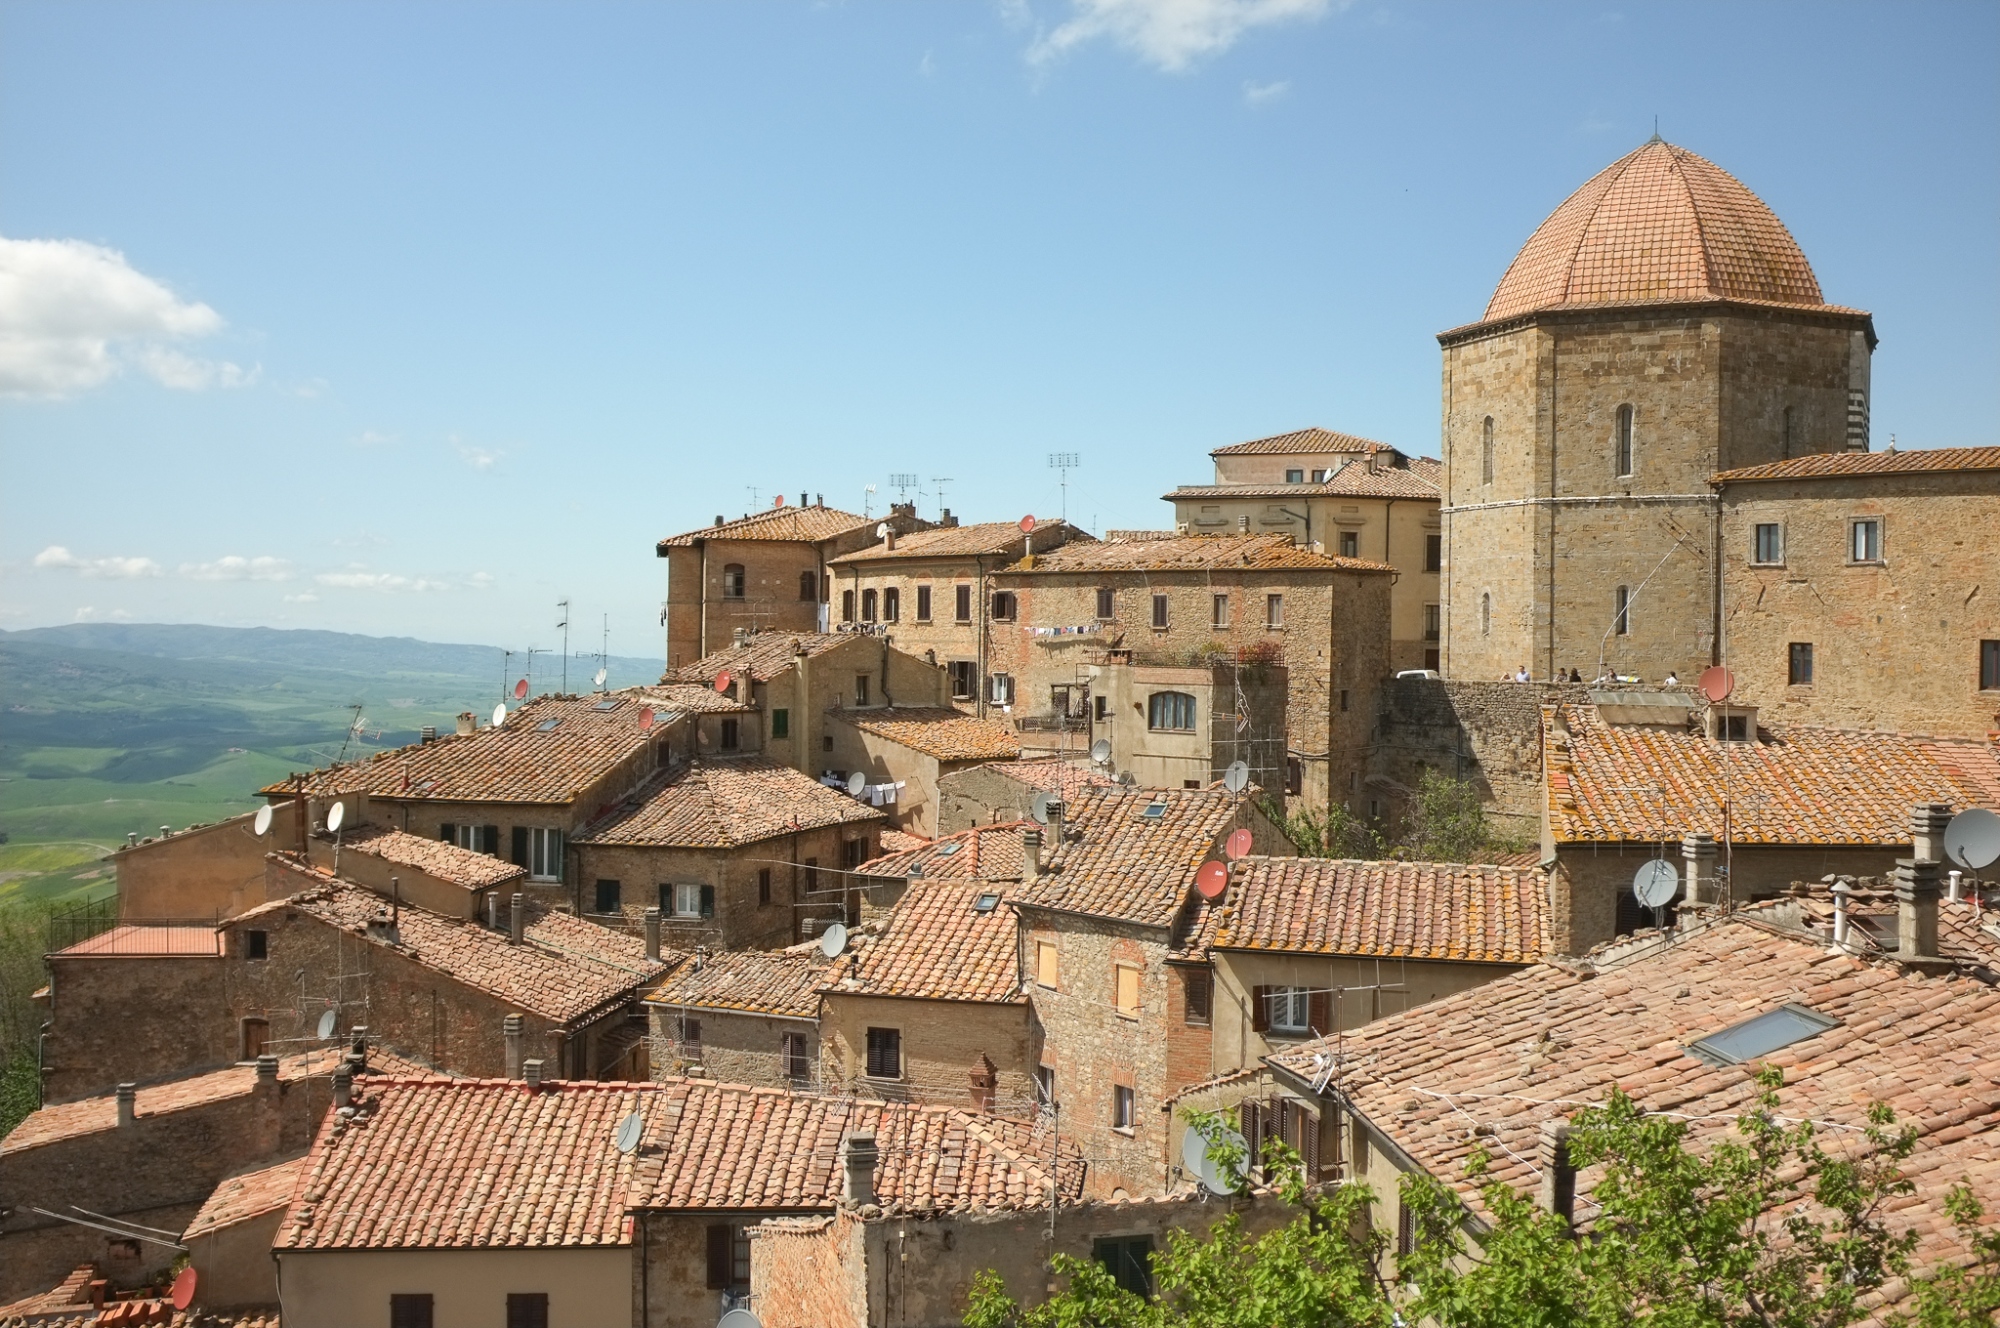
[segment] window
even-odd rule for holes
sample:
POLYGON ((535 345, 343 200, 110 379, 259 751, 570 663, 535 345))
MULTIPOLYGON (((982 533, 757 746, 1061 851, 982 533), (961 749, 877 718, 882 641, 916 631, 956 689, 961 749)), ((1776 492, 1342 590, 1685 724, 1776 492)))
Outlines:
POLYGON ((1266 629, 1281 629, 1284 624, 1284 597, 1280 592, 1266 595, 1266 629))
POLYGON ((841 844, 842 869, 850 869, 858 867, 867 860, 866 847, 867 841, 860 838, 844 839, 841 844))
POLYGON ((760 906, 768 906, 771 902, 771 873, 769 868, 759 868, 758 873, 758 902, 760 906))
POLYGON ((989 674, 989 700, 991 704, 1002 705, 1010 705, 1014 702, 1015 692, 1014 681, 1011 675, 1003 673, 989 674))
MULTIPOLYGON (((543 881, 559 880, 562 876, 564 863, 564 833, 558 829, 535 827, 528 829, 528 860, 526 864, 531 879, 543 881)), ((725 721, 725 736, 731 721, 725 721)))
POLYGON ((892 1028, 871 1028, 866 1029, 866 1076, 873 1078, 896 1079, 901 1077, 900 1030, 892 1028))
POLYGON ((706 1227, 706 1287, 711 1290, 731 1291, 747 1288, 750 1281, 750 1244, 747 1228, 740 1225, 717 1223, 706 1227))
POLYGON ((1628 635, 1630 630, 1630 594, 1629 587, 1621 585, 1614 589, 1614 630, 1617 635, 1628 635))
POLYGON ((1041 1064, 1036 1067, 1035 1077, 1039 1102, 1051 1104, 1055 1103, 1055 1088, 1056 1080, 1054 1067, 1046 1064, 1041 1064))
POLYGON ((974 661, 952 661, 947 665, 952 698, 958 700, 970 700, 975 696, 977 683, 976 666, 974 661))
POLYGON ((1036 961, 1035 978, 1037 985, 1051 989, 1057 989, 1059 985, 1059 958, 1057 944, 1052 940, 1037 940, 1035 944, 1036 961))
POLYGON ((1806 1007, 1786 1004, 1693 1042, 1687 1049, 1695 1058, 1717 1068, 1757 1060, 1773 1052, 1838 1026, 1839 1021, 1806 1007))
POLYGON ((806 1036, 798 1033, 785 1033, 782 1038, 783 1071, 787 1079, 796 1083, 806 1081, 810 1076, 806 1036))
POLYGON ((884 588, 882 595, 882 609, 883 621, 892 623, 898 622, 900 618, 900 590, 895 587, 884 588))
POLYGON ((740 745, 740 721, 733 717, 725 717, 720 722, 720 746, 723 751, 736 751, 740 745))
POLYGON ((1136 1127, 1135 1089, 1125 1085, 1115 1085, 1113 1089, 1112 1122, 1112 1129, 1128 1132, 1134 1131, 1136 1127))
POLYGON ((1718 716, 1718 739, 1724 742, 1750 742, 1749 721, 1748 715, 1737 713, 1725 713, 1718 716))
POLYGON ((1762 565, 1773 565, 1783 563, 1782 527, 1777 523, 1757 523, 1754 528, 1753 562, 1762 565))
POLYGON ((1416 1233, 1414 1211, 1407 1203, 1399 1203, 1397 1220, 1396 1253, 1398 1257, 1406 1257, 1414 1252, 1416 1245, 1416 1233))
POLYGON ((1878 562, 1882 560, 1882 546, 1881 523, 1879 519, 1855 520, 1851 526, 1851 561, 1858 563, 1878 562))
POLYGON ((1633 434, 1634 412, 1630 403, 1618 406, 1615 414, 1613 447, 1614 463, 1614 474, 1619 477, 1631 476, 1634 472, 1634 453, 1633 434))
POLYGON ((395 1293, 390 1296, 390 1328, 433 1328, 433 1296, 429 1294, 395 1293))
POLYGON ((508 1293, 506 1305, 506 1328, 549 1328, 549 1299, 546 1293, 508 1293))
POLYGON ((1114 966, 1115 1009, 1120 1016, 1137 1019, 1140 1013, 1140 970, 1132 965, 1117 962, 1114 966))
POLYGON ((962 624, 972 622, 972 586, 965 584, 954 586, 954 615, 955 621, 962 624))
POLYGON ((1099 722, 1108 722, 1111 718, 1110 702, 1108 697, 1100 695, 1093 698, 1094 714, 1095 720, 1099 722))
POLYGON ((244 933, 244 957, 248 960, 263 960, 268 958, 268 932, 263 930, 249 930, 244 933))
POLYGON ((1426 534, 1425 539, 1424 571, 1428 573, 1439 573, 1442 569, 1442 534, 1426 534))
POLYGON ((1982 640, 1980 644, 1979 663, 1980 690, 2000 690, 2000 640, 1982 640))
POLYGON ((1150 1298, 1154 1290, 1150 1270, 1152 1240, 1150 1236, 1097 1239, 1093 1241, 1092 1258, 1107 1270, 1120 1288, 1140 1297, 1150 1298))
POLYGON ((1338 541, 1339 556, 1349 558, 1355 558, 1359 556, 1359 531, 1348 530, 1339 532, 1338 541))
POLYGON ((1184 999, 1184 1022, 1191 1025, 1203 1025, 1209 1022, 1212 996, 1211 975, 1204 970, 1186 970, 1183 983, 1184 999))
POLYGON ((789 737, 789 713, 787 708, 776 708, 771 713, 771 738, 776 739, 784 739, 789 737))
POLYGON ((1490 635, 1492 619, 1492 597, 1490 593, 1482 593, 1480 618, 1482 635, 1490 635))
POLYGON ((1285 790, 1287 794, 1296 796, 1302 794, 1303 784, 1303 762, 1301 758, 1288 755, 1286 759, 1285 790))
POLYGON ((1017 610, 1016 596, 1013 592, 995 592, 991 598, 991 617, 997 621, 1011 621, 1015 619, 1017 610))
MULTIPOLYGON (((471 851, 486 853, 497 856, 499 852, 499 827, 446 823, 441 826, 440 837, 443 841, 471 851)), ((519 846, 520 855, 525 857, 525 838, 519 846)))
POLYGON ((842 622, 852 622, 855 618, 855 592, 851 588, 842 592, 842 622))
POLYGON ((740 564, 726 564, 722 570, 722 596, 727 599, 741 599, 745 597, 746 583, 745 568, 740 564))
POLYGON ((1303 483, 1305 479, 1305 473, 1303 469, 1285 469, 1285 482, 1289 484, 1303 483))
POLYGON ((683 1015, 680 1020, 680 1033, 679 1040, 685 1055, 690 1059, 701 1059, 703 1044, 703 1032, 701 1020, 683 1015))
POLYGON ((1441 604, 1426 604, 1424 608, 1424 640, 1429 641, 1438 641, 1441 636, 1441 604))
POLYGON ((248 1061, 257 1059, 264 1054, 269 1040, 269 1025, 267 1020, 260 1018, 245 1018, 241 1025, 241 1060, 248 1061))
POLYGON ((811 893, 819 888, 820 881, 818 867, 818 859, 814 857, 807 857, 804 863, 804 882, 807 893, 811 893))
POLYGON ((621 911, 621 882, 615 879, 598 879, 595 883, 595 912, 599 914, 614 914, 621 911))
POLYGON ((867 706, 870 702, 870 676, 865 674, 855 675, 854 702, 856 706, 867 706))
POLYGON ((1150 695, 1148 707, 1149 729, 1158 730, 1193 731, 1196 725, 1195 698, 1190 694, 1174 692, 1161 692, 1150 695))
POLYGON ((1795 642, 1788 645, 1788 684, 1794 686, 1810 685, 1813 681, 1813 643, 1801 643, 1795 642))
POLYGON ((1311 1027, 1310 993, 1308 988, 1280 986, 1268 989, 1268 1025, 1272 1031, 1284 1033, 1307 1033, 1311 1027))
POLYGON ((1339 710, 1343 712, 1349 711, 1350 707, 1350 689, 1343 688, 1338 691, 1338 702, 1339 710))
POLYGON ((1482 427, 1481 476, 1483 484, 1490 484, 1494 481, 1495 467, 1494 440, 1495 427, 1493 418, 1489 416, 1484 419, 1482 427))
POLYGON ((809 602, 816 601, 818 597, 818 575, 814 570, 808 569, 799 573, 798 592, 798 599, 803 602, 809 602))
POLYGON ((1095 591, 1096 607, 1095 617, 1102 622, 1113 618, 1115 605, 1115 593, 1112 588, 1100 587, 1095 591))
POLYGON ((1153 627, 1165 627, 1167 623, 1167 597, 1163 595, 1154 595, 1153 600, 1153 627))
POLYGON ((861 621, 871 623, 878 621, 878 593, 873 587, 861 591, 861 621))
POLYGON ((661 887, 661 908, 673 916, 683 918, 713 917, 714 912, 714 886, 695 883, 680 883, 661 887))
POLYGON ((1331 472, 1327 469, 1321 468, 1317 468, 1312 471, 1311 478, 1313 483, 1324 483, 1329 479, 1331 472))
POLYGON ((1214 594, 1212 598, 1212 626, 1219 630, 1227 630, 1230 621, 1229 606, 1229 596, 1225 594, 1214 594))
POLYGON ((974 904, 974 911, 978 913, 991 913, 996 910, 1001 899, 1001 895, 997 893, 982 893, 976 897, 974 904))
POLYGON ((918 622, 930 623, 932 616, 932 587, 928 584, 920 584, 916 587, 915 606, 915 617, 918 622))

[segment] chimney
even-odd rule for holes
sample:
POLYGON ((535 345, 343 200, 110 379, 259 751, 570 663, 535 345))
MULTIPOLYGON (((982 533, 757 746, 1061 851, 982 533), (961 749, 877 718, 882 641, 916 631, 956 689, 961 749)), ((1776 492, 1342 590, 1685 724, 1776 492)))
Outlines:
POLYGON ((260 1090, 268 1086, 275 1086, 277 1082, 279 1064, 277 1056, 272 1054, 259 1055, 256 1061, 256 1073, 257 1083, 260 1090))
POLYGON ((969 1075, 971 1101, 974 1111, 991 1112, 997 1085, 997 1069, 986 1055, 982 1052, 969 1075))
POLYGON ((876 1138, 873 1133, 856 1133, 849 1136, 844 1145, 844 1170, 845 1180, 843 1196, 846 1203, 855 1207, 875 1203, 874 1173, 878 1158, 876 1138))
POLYGON ((1022 879, 1024 884, 1030 884, 1036 881, 1040 874, 1040 866, 1043 841, 1043 833, 1040 828, 1031 825, 1022 830, 1022 879))
POLYGON ((435 742, 438 735, 436 725, 423 725, 420 730, 420 743, 429 744, 435 742))
POLYGON ((351 1068, 344 1064, 337 1067, 333 1074, 333 1105, 336 1109, 350 1106, 352 1102, 353 1075, 351 1068))
POLYGON ((661 913, 657 906, 646 908, 644 916, 644 929, 646 953, 648 959, 658 961, 661 956, 661 913))
POLYGON ((1250 527, 1248 514, 1240 514, 1237 521, 1238 534, 1248 535, 1250 527))
POLYGON ((540 1058, 526 1060, 523 1064, 523 1076, 527 1089, 531 1092, 538 1091, 542 1088, 544 1063, 540 1058))
POLYGON ((1952 818, 1951 806, 1945 803, 1931 802, 1914 804, 1911 814, 1911 828, 1913 840, 1912 858, 1919 862, 1942 863, 1945 859, 1943 840, 1945 832, 1952 818))
POLYGON ((349 1064, 359 1071, 365 1071, 367 1062, 367 1038, 368 1030, 366 1026, 356 1026, 350 1029, 351 1037, 350 1050, 347 1059, 349 1064))
POLYGON ((475 732, 476 724, 476 718, 472 712, 462 712, 457 716, 455 734, 461 737, 470 736, 475 732))
POLYGON ((1715 872, 1717 853, 1717 846, 1713 836, 1705 831, 1685 834, 1682 841, 1682 855, 1685 863, 1683 901, 1689 904, 1712 905, 1718 903, 1715 872))
POLYGON ((803 507, 808 506, 808 500, 809 494, 805 492, 801 492, 799 500, 799 506, 803 507))
POLYGON ((1839 880, 1831 887, 1834 909, 1833 932, 1833 944, 1837 947, 1846 947, 1850 929, 1850 899, 1854 888, 1844 880, 1839 880))
POLYGON ((885 532, 884 539, 884 551, 893 551, 896 544, 896 532, 892 526, 885 532))
POLYGON ((1939 865, 1936 861, 1898 860, 1894 874, 1895 896, 1898 902, 1898 959, 1906 963, 1939 960, 1938 933, 1939 909, 1939 865))
POLYGON ((735 649, 742 649, 747 645, 748 635, 747 630, 742 627, 735 627, 732 633, 732 644, 735 649))
POLYGON ((524 1019, 520 1013, 510 1013, 503 1018, 505 1049, 506 1077, 510 1079, 521 1078, 523 1059, 524 1019))
POLYGON ((714 518, 714 527, 721 527, 726 523, 723 514, 717 514, 714 518))
POLYGON ((824 501, 823 494, 816 494, 816 501, 815 506, 823 508, 824 506, 824 501))
POLYGON ((134 1125, 136 1116, 136 1084, 127 1082, 117 1085, 116 1091, 117 1113, 117 1123, 121 1129, 134 1125))
POLYGON ((1047 842, 1048 850, 1051 855, 1059 849, 1064 841, 1066 806, 1060 798, 1052 798, 1046 805, 1048 832, 1047 842))
POLYGON ((521 944, 524 938, 526 919, 526 899, 524 893, 516 892, 512 895, 509 940, 511 944, 521 944))
POLYGON ((1573 1222, 1575 1193, 1575 1169, 1570 1153, 1570 1127, 1564 1121, 1550 1121, 1543 1124, 1540 1131, 1539 1146, 1541 1173, 1538 1206, 1568 1222, 1573 1222))

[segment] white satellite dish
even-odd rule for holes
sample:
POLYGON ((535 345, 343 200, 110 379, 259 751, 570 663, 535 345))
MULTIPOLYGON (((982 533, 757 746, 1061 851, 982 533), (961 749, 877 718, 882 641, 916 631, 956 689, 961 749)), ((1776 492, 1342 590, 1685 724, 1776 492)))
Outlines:
POLYGON ((253 819, 253 832, 260 837, 270 832, 274 813, 271 805, 267 804, 258 809, 253 819))
POLYGON ((492 726, 496 728, 503 726, 507 716, 507 709, 504 702, 496 705, 491 718, 492 726))
POLYGON ((848 931, 844 924, 835 921, 823 931, 820 938, 820 948, 824 956, 830 959, 838 957, 844 950, 848 937, 848 931))
POLYGON ((337 1010, 332 1007, 323 1012, 318 1022, 316 1035, 319 1040, 328 1040, 334 1036, 337 1020, 337 1010))
POLYGON ((1944 837, 1944 849, 1947 856, 1962 866, 1977 871, 2000 859, 2000 817, 1983 808, 1972 808, 1955 815, 1948 825, 1944 837))
POLYGON ((635 1110, 622 1120, 616 1132, 615 1141, 617 1149, 620 1153, 629 1155, 637 1149, 643 1135, 644 1121, 640 1112, 635 1110))
POLYGON ((1112 754, 1112 747, 1107 739, 1098 739, 1092 745, 1089 751, 1089 755, 1093 762, 1101 765, 1109 762, 1112 754))
MULTIPOLYGON (((1186 1173, 1208 1191, 1218 1195, 1234 1194, 1243 1181, 1243 1163, 1239 1161, 1225 1166, 1210 1156, 1210 1142, 1194 1129, 1188 1129, 1184 1135, 1183 1162, 1186 1173)), ((1242 1135, 1233 1130, 1224 1129, 1217 1140, 1219 1144, 1234 1146, 1243 1158, 1248 1156, 1248 1144, 1242 1135)))
POLYGON ((606 669, 600 668, 593 677, 593 685, 599 687, 603 686, 609 673, 606 669))
POLYGON ((1241 793, 1249 784, 1249 768, 1245 762, 1238 760, 1233 762, 1225 769, 1222 782, 1226 790, 1232 793, 1241 793))
POLYGON ((885 538, 889 535, 891 528, 887 522, 880 522, 875 529, 875 534, 878 539, 885 538))
POLYGON ((1054 800, 1054 794, 1045 791, 1037 794, 1031 803, 1030 814, 1031 818, 1038 823, 1044 825, 1048 824, 1049 818, 1048 809, 1050 802, 1054 800))
POLYGON ((1680 887, 1680 875, 1671 864, 1663 860, 1654 859, 1645 863, 1636 871, 1633 881, 1633 894, 1638 903, 1645 908, 1660 909, 1672 902, 1680 887))
POLYGON ((740 1307, 731 1309, 722 1315, 716 1328, 763 1328, 761 1321, 750 1309, 740 1307))
POLYGON ((345 804, 337 801, 328 809, 326 817, 326 825, 328 833, 335 833, 339 831, 344 823, 345 815, 345 804))
POLYGON ((847 788, 851 796, 859 798, 863 795, 867 785, 866 774, 860 770, 851 773, 847 781, 847 788))

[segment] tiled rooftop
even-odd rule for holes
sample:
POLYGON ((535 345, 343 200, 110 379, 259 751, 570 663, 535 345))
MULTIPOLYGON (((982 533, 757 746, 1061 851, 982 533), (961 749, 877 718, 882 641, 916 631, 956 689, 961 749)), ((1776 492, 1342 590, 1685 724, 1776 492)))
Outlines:
POLYGON ((213 926, 122 924, 56 952, 62 958, 94 957, 215 957, 222 953, 219 936, 213 926))
POLYGON ((758 632, 750 635, 744 645, 725 647, 671 673, 669 680, 687 683, 712 683, 726 670, 736 679, 746 676, 757 682, 765 682, 789 669, 796 655, 816 656, 859 638, 850 634, 830 633, 758 632))
POLYGON ((989 883, 966 884, 927 880, 912 881, 876 935, 861 937, 839 961, 827 986, 828 992, 978 1002, 1024 1003, 1018 969, 1016 916, 1003 899, 1006 887, 989 883))
POLYGON ((104 1279, 101 1271, 94 1263, 78 1266, 58 1286, 0 1307, 0 1328, 121 1328, 125 1325, 150 1325, 154 1328, 280 1328, 277 1307, 215 1310, 197 1306, 176 1311, 169 1299, 128 1294, 126 1299, 109 1301, 101 1310, 92 1303, 92 1282, 104 1279))
POLYGON ((393 864, 418 869, 431 876, 473 890, 491 889, 525 877, 527 870, 489 854, 472 851, 444 841, 384 827, 364 826, 346 831, 342 837, 344 851, 368 854, 393 864))
POLYGON ((790 542, 815 542, 833 538, 862 527, 872 527, 877 523, 872 518, 822 506, 803 507, 787 505, 716 524, 701 527, 661 539, 657 546, 660 551, 676 547, 690 547, 709 539, 760 540, 790 542))
MULTIPOLYGON (((1950 1185, 1964 1179, 1990 1204, 2000 1185, 2000 991, 1970 978, 1918 976, 1894 965, 1829 952, 1824 940, 1790 938, 1740 916, 1684 931, 1678 942, 1625 947, 1620 958, 1576 967, 1536 966, 1347 1031, 1331 1087, 1477 1211, 1482 1203, 1462 1170, 1474 1147, 1489 1153, 1492 1177, 1525 1192, 1535 1187, 1538 1130, 1621 1087, 1644 1107, 1692 1120, 1697 1140, 1732 1130, 1732 1117, 1754 1107, 1756 1063, 1713 1066, 1688 1053, 1688 1044, 1786 1004, 1808 1008, 1838 1023, 1761 1059, 1786 1073, 1778 1114, 1820 1122, 1820 1140, 1852 1139, 1872 1101, 1886 1101, 1921 1137, 1904 1169, 1917 1190, 1886 1213, 1893 1229, 1913 1224, 1921 1233, 1919 1265, 1957 1251, 1941 1202, 1950 1185)), ((1323 1039, 1269 1059, 1294 1074, 1311 1077, 1336 1046, 1323 1039)), ((1589 1222, 1591 1171, 1578 1175, 1578 1218, 1589 1222)))
POLYGON ((1228 889, 1221 902, 1200 902, 1187 946, 1297 953, 1517 964, 1536 963, 1548 952, 1547 883, 1541 870, 1466 864, 1253 857, 1232 864, 1228 889))
POLYGON ((954 880, 1019 881, 1023 871, 1022 830, 1034 823, 1019 821, 978 826, 927 842, 918 847, 887 854, 867 862, 857 869, 858 875, 897 879, 906 878, 915 873, 928 880, 954 880))
MULTIPOLYGON (((567 804, 658 735, 639 728, 638 716, 649 704, 630 691, 605 694, 536 697, 510 713, 503 727, 482 729, 471 735, 442 734, 435 740, 380 753, 367 761, 321 769, 306 778, 308 793, 325 794, 361 790, 387 799, 555 804, 567 804)), ((279 781, 261 791, 268 796, 292 793, 291 781, 279 781)))
POLYGON ((633 689, 633 693, 642 705, 650 705, 655 711, 656 723, 677 714, 755 714, 755 708, 717 692, 710 681, 697 682, 668 682, 633 689))
POLYGON ((1733 176, 1695 154, 1655 139, 1607 166, 1557 208, 1520 250, 1483 313, 1486 323, 1544 309, 1670 301, 1739 300, 1824 307, 1820 286, 1798 244, 1767 205, 1733 176))
POLYGON ((887 740, 941 760, 1004 760, 1018 756, 1021 746, 1010 725, 991 720, 983 720, 949 707, 881 707, 839 709, 828 713, 864 733, 887 740))
POLYGON ((1318 427, 1310 428, 1224 446, 1211 451, 1210 456, 1249 455, 1254 454, 1327 453, 1396 451, 1391 445, 1318 427))
POLYGON ((1807 455, 1771 463, 1721 472, 1712 477, 1712 483, 1826 478, 1935 472, 2000 470, 2000 446, 1943 448, 1870 452, 1841 452, 1807 455))
POLYGON ((290 1206, 298 1181, 305 1171, 305 1157, 298 1157, 223 1178, 181 1236, 184 1242, 239 1223, 259 1215, 290 1206))
POLYGON ((1097 768, 1077 762, 1058 759, 1039 759, 995 763, 989 767, 994 772, 1037 790, 1060 794, 1065 800, 1072 801, 1087 787, 1109 787, 1117 782, 1097 768))
POLYGON ((815 942, 779 951, 731 951, 685 959, 662 981, 645 994, 646 1003, 770 1014, 809 1019, 818 1018, 820 989, 832 968, 815 942))
POLYGON ((1195 535, 1170 538, 1068 545, 1046 554, 1036 554, 1032 569, 1018 563, 1006 569, 1008 573, 1029 575, 1126 571, 1321 570, 1394 571, 1387 563, 1323 555, 1294 543, 1289 536, 1281 535, 1195 535))
POLYGON ((1216 786, 1201 790, 1152 790, 1117 787, 1088 790, 1066 809, 1066 841, 1052 854, 1048 871, 1010 896, 1016 903, 1066 912, 1116 918, 1151 926, 1170 926, 1189 895, 1199 866, 1219 853, 1219 843, 1237 819, 1241 807, 1259 794, 1254 785, 1242 795, 1233 795, 1216 786), (1146 809, 1157 804, 1165 809, 1158 816, 1147 816, 1146 809))
POLYGON ((885 826, 879 831, 879 844, 882 852, 886 854, 899 853, 922 847, 930 841, 921 835, 891 827, 885 826))
POLYGON ((1908 845, 1910 807, 1921 802, 1992 806, 2000 781, 2000 756, 1991 742, 1774 724, 1761 726, 1759 743, 1720 743, 1680 728, 1605 725, 1593 705, 1567 705, 1544 709, 1544 760, 1550 826, 1557 842, 1678 840, 1684 833, 1705 831, 1722 840, 1724 797, 1731 804, 1730 834, 1736 844, 1908 845))
POLYGON ((703 758, 656 773, 618 805, 589 824, 572 842, 660 847, 734 847, 796 832, 843 824, 883 820, 885 814, 794 769, 760 757, 703 758))
POLYGON ((1266 483, 1220 484, 1181 486, 1162 496, 1166 501, 1216 499, 1331 497, 1358 497, 1435 500, 1439 498, 1441 479, 1436 463, 1419 465, 1424 459, 1414 459, 1409 468, 1386 468, 1370 472, 1364 464, 1345 464, 1323 483, 1266 483))
MULTIPOLYGON (((828 560, 828 566, 850 566, 897 559, 965 558, 983 556, 1020 555, 1025 537, 1017 522, 1010 521, 941 528, 898 536, 893 549, 885 548, 881 543, 828 560)), ((1037 521, 1031 544, 1037 548, 1052 547, 1056 540, 1091 541, 1091 535, 1068 527, 1061 519, 1051 518, 1037 521)))

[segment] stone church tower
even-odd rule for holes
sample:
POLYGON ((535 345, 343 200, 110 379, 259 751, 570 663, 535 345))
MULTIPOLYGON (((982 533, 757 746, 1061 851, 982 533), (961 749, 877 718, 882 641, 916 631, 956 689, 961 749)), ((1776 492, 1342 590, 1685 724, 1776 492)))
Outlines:
POLYGON ((1461 679, 1498 679, 1525 665, 1538 680, 1575 667, 1589 680, 1603 668, 1657 682, 1672 669, 1686 682, 1711 662, 1715 636, 1717 502, 1708 478, 1717 471, 1811 453, 1867 449, 1870 359, 1876 339, 1869 313, 1827 304, 1804 254, 1776 215, 1744 185, 1712 163, 1656 138, 1604 169, 1558 207, 1517 254, 1478 323, 1439 334, 1443 353, 1444 671, 1461 679))

